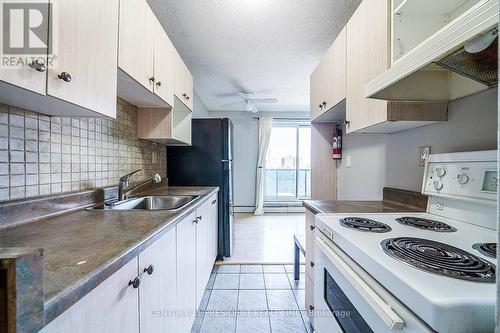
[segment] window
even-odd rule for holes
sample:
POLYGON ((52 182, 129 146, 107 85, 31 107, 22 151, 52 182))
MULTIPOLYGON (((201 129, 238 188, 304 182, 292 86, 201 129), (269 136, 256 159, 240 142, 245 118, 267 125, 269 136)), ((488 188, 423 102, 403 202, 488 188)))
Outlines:
POLYGON ((310 188, 310 136, 311 138, 310 126, 304 123, 278 123, 273 125, 267 157, 266 156, 265 191, 265 201, 285 201, 305 199, 311 197, 310 188))

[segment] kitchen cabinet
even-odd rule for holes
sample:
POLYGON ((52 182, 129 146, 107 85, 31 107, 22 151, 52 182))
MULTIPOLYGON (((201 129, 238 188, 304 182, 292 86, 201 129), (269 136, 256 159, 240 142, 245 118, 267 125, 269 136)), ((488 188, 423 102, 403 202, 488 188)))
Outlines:
POLYGON ((193 109, 193 79, 192 75, 179 54, 175 49, 174 51, 173 57, 174 59, 174 95, 191 110, 193 109))
POLYGON ((346 98, 346 28, 343 28, 315 70, 311 75, 311 120, 316 120, 337 105, 346 98))
POLYGON ((174 93, 173 70, 173 59, 174 47, 172 43, 158 20, 155 16, 153 19, 154 33, 154 89, 153 87, 154 93, 169 105, 174 106, 174 93))
POLYGON ((139 329, 139 317, 138 312, 139 306, 138 289, 128 284, 138 276, 138 261, 137 257, 130 261, 79 301, 68 309, 42 329, 40 333, 61 333, 114 332, 137 333, 139 329))
POLYGON ((177 332, 189 332, 194 321, 197 306, 196 287, 196 215, 193 211, 193 213, 176 225, 178 241, 176 245, 177 259, 177 308, 179 312, 179 317, 177 319, 177 332))
POLYGON ((211 255, 211 261, 214 263, 218 255, 218 192, 211 197, 210 202, 210 219, 211 223, 210 232, 210 239, 209 246, 211 247, 210 251, 211 255))
POLYGON ((210 207, 206 204, 196 210, 196 263, 196 304, 199 306, 212 269, 213 263, 211 260, 210 243, 209 245, 210 235, 210 207))
POLYGON ((447 120, 447 102, 391 102, 365 98, 365 85, 370 81, 390 67, 390 0, 363 0, 347 24, 346 28, 347 48, 347 74, 346 109, 347 133, 355 132, 378 133, 390 133, 447 120))
POLYGON ((104 2, 97 0, 77 0, 71 1, 51 0, 52 7, 57 9, 57 22, 52 26, 57 27, 57 31, 49 31, 54 34, 53 41, 58 41, 52 45, 55 61, 47 61, 45 66, 39 65, 36 70, 31 68, 27 65, 17 69, 3 69, 1 75, 0 92, 0 99, 3 103, 50 115, 67 116, 97 116, 101 115, 115 117, 116 113, 117 62, 118 32, 118 0, 112 0, 104 2))
POLYGON ((314 321, 313 314, 311 306, 314 306, 314 254, 315 220, 315 214, 306 208, 306 222, 305 226, 306 244, 305 271, 306 271, 305 278, 305 308, 308 312, 309 318, 314 327, 314 321))
POLYGON ((143 277, 139 288, 140 312, 140 333, 171 332, 176 332, 176 317, 171 314, 172 310, 176 309, 177 298, 176 291, 177 280, 176 275, 176 230, 174 227, 142 252, 138 255, 139 273, 143 277))
POLYGON ((155 142, 162 144, 174 146, 180 146, 191 145, 191 127, 192 113, 184 103, 180 102, 175 96, 174 101, 174 107, 165 109, 151 108, 139 108, 137 115, 137 138, 155 142))

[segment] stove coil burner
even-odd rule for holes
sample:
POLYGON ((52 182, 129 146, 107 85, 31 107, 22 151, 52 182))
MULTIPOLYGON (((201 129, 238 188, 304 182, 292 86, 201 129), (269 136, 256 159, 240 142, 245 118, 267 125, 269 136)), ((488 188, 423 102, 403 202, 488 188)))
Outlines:
POLYGON ((347 217, 340 220, 340 224, 345 227, 355 229, 362 231, 379 233, 383 233, 388 232, 392 230, 389 226, 383 223, 369 219, 365 218, 353 217, 347 217))
POLYGON ((396 221, 402 224, 414 227, 421 229, 434 231, 441 232, 455 232, 456 229, 445 223, 433 220, 423 218, 413 217, 403 217, 399 218, 396 218, 396 221))
POLYGON ((497 243, 477 243, 472 246, 472 247, 484 255, 488 256, 492 258, 496 258, 497 256, 497 243))
POLYGON ((476 256, 458 248, 442 243, 419 238, 401 237, 382 240, 381 245, 384 252, 390 256, 402 262, 421 270, 439 275, 470 281, 490 283, 495 283, 495 276, 496 266, 476 256))

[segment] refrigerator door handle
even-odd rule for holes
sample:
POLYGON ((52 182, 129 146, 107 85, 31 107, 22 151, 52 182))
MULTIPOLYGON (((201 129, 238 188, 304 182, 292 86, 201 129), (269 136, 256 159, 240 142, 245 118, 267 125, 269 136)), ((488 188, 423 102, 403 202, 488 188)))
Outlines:
POLYGON ((224 159, 222 160, 223 164, 225 162, 231 162, 234 160, 231 159, 227 160, 229 159, 224 159))

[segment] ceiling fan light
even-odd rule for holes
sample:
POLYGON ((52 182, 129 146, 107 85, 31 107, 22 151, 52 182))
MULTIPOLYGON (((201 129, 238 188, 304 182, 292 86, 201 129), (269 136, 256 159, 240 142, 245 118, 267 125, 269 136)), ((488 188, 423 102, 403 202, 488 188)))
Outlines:
POLYGON ((249 112, 251 112, 254 108, 252 103, 248 102, 245 105, 245 110, 249 112))

